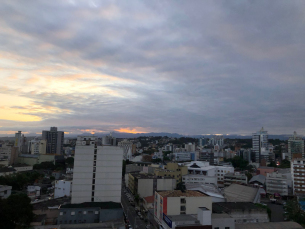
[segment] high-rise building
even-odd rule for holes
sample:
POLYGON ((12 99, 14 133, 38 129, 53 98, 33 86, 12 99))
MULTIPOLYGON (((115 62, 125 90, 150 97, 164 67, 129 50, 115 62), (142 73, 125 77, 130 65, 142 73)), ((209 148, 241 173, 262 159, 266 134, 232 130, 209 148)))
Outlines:
POLYGON ((112 136, 112 133, 109 133, 111 134, 102 137, 102 144, 105 145, 114 145, 115 147, 116 143, 116 138, 112 136))
POLYGON ((134 144, 126 139, 123 139, 125 140, 119 142, 118 145, 119 146, 123 148, 124 152, 123 156, 124 158, 124 160, 131 160, 132 158, 132 145, 134 144))
POLYGON ((290 160, 294 158, 303 158, 305 157, 304 152, 304 141, 300 135, 299 137, 295 131, 294 130, 294 134, 290 137, 289 136, 288 143, 288 159, 290 160))
POLYGON ((204 146, 206 143, 206 139, 203 137, 204 138, 200 138, 199 141, 199 146, 204 146))
POLYGON ((259 163, 261 159, 261 158, 265 158, 267 162, 268 160, 269 162, 269 152, 268 145, 269 147, 268 140, 268 132, 263 129, 263 126, 261 130, 257 132, 252 134, 252 150, 255 154, 255 162, 259 163))
POLYGON ((291 172, 293 183, 293 194, 296 195, 304 196, 305 194, 305 158, 293 158, 291 162, 291 172))
POLYGON ((19 152, 22 153, 22 151, 24 140, 24 135, 20 132, 22 131, 18 131, 18 133, 15 133, 15 140, 14 147, 18 147, 19 152))
POLYGON ((122 165, 123 155, 123 148, 116 146, 106 146, 97 144, 98 140, 97 136, 78 136, 75 149, 74 170, 73 174, 72 197, 72 204, 87 202, 105 202, 107 201, 120 202, 121 200, 122 165))
POLYGON ((64 136, 64 132, 62 131, 57 131, 57 127, 52 127, 51 126, 50 131, 44 130, 42 132, 42 140, 46 140, 47 141, 46 152, 48 154, 63 154, 63 148, 64 136))

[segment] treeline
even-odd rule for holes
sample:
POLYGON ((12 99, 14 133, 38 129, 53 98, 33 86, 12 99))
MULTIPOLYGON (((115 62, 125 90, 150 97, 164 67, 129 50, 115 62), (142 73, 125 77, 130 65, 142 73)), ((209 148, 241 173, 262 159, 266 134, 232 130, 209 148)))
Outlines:
POLYGON ((43 175, 38 172, 34 171, 30 171, 28 172, 12 174, 4 176, 0 176, 0 185, 5 185, 12 186, 12 189, 15 190, 22 190, 26 185, 34 183, 37 180, 43 178, 43 175))

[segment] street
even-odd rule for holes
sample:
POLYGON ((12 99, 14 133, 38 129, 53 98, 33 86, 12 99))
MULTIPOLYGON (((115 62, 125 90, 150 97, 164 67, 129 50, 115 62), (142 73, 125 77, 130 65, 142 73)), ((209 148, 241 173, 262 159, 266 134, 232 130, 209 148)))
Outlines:
MULTIPOLYGON (((144 219, 140 219, 140 218, 135 210, 135 207, 130 205, 129 201, 125 193, 124 192, 125 186, 123 181, 122 183, 121 201, 124 211, 129 221, 128 225, 129 224, 134 229, 145 229, 149 222, 147 223, 146 224, 144 220, 145 217, 143 214, 144 219)), ((152 228, 154 227, 149 227, 152 228)))

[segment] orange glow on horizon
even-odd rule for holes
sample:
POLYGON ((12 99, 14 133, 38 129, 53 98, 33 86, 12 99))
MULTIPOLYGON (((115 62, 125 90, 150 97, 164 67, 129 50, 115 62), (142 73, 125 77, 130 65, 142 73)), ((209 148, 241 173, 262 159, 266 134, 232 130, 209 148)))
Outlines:
POLYGON ((132 129, 130 128, 124 128, 116 129, 114 130, 118 132, 131 133, 135 134, 138 133, 148 133, 147 131, 143 131, 142 128, 139 128, 137 127, 132 129))

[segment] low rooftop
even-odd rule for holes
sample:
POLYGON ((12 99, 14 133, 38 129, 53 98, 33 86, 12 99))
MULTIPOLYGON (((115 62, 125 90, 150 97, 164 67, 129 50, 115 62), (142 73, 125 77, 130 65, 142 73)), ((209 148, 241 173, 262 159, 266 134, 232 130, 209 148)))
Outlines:
POLYGON ((273 229, 296 229, 303 228, 301 225, 295 222, 269 222, 267 223, 260 223, 242 224, 237 224, 235 225, 235 229, 266 229, 264 228, 273 229))
POLYGON ((225 188, 224 191, 224 195, 228 202, 250 202, 254 201, 255 198, 259 189, 255 187, 250 187, 245 185, 235 184, 231 184, 231 185, 225 188))
POLYGON ((156 192, 163 197, 185 197, 183 196, 188 197, 202 197, 207 196, 207 195, 198 191, 188 190, 187 190, 184 192, 183 192, 180 190, 172 190, 168 191, 162 191, 156 192))
POLYGON ((85 203, 75 204, 69 204, 63 205, 59 208, 95 208, 95 207, 103 209, 115 209, 122 208, 122 207, 120 203, 110 202, 83 202, 85 203))
POLYGON ((260 207, 259 207, 252 203, 248 202, 218 202, 212 204, 213 213, 224 213, 222 212, 228 213, 232 211, 233 210, 242 210, 244 211, 254 209, 260 210, 258 209, 264 209, 260 207))
POLYGON ((0 168, 0 172, 12 172, 17 171, 13 168, 5 167, 1 167, 3 168, 0 168))
POLYGON ((133 175, 132 176, 138 179, 152 179, 156 178, 157 180, 157 178, 162 179, 160 178, 165 179, 175 179, 171 177, 161 176, 157 176, 153 174, 144 173, 134 172, 129 174, 133 175))

